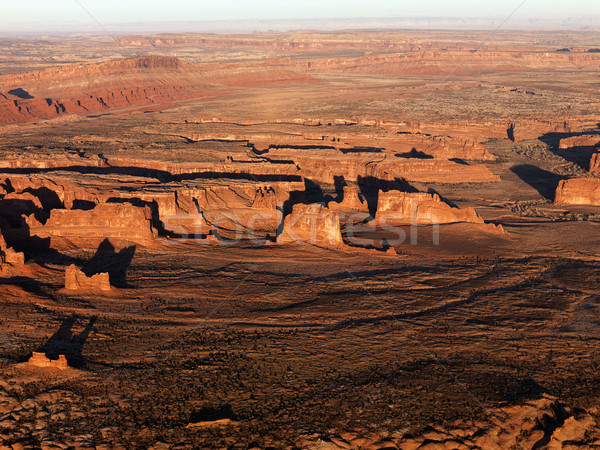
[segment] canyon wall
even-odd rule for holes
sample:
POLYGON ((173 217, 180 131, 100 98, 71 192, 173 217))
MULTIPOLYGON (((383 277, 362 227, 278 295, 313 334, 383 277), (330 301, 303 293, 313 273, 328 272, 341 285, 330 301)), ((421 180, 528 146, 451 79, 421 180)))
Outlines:
POLYGON ((25 264, 25 258, 24 253, 15 251, 13 248, 9 248, 2 234, 0 232, 0 273, 3 269, 6 264, 14 267, 18 267, 25 264))
MULTIPOLYGON (((510 131, 515 141, 534 139, 550 133, 573 133, 580 130, 595 129, 600 121, 600 114, 590 114, 582 116, 576 115, 534 118, 521 118, 517 120, 497 118, 489 118, 484 121, 460 120, 428 121, 412 121, 363 117, 352 118, 336 117, 294 117, 269 120, 263 123, 282 124, 296 124, 308 127, 324 127, 335 126, 339 127, 357 125, 380 129, 385 133, 383 139, 380 132, 374 132, 374 138, 384 140, 393 139, 398 135, 399 139, 405 139, 402 134, 417 136, 422 135, 430 139, 445 139, 449 137, 451 142, 464 143, 468 146, 470 142, 479 143, 484 142, 489 139, 506 139, 510 131)), ((221 117, 198 117, 187 121, 187 123, 234 123, 244 126, 257 125, 264 122, 221 117)), ((337 136, 340 132, 327 131, 333 136, 337 136)), ((246 139, 247 135, 236 135, 238 137, 246 139)), ((198 137, 210 135, 204 134, 197 134, 198 137)), ((321 133, 313 134, 318 137, 321 133)), ((307 136, 314 135, 307 132, 307 136)))
POLYGON ((600 134, 584 134, 560 139, 559 145, 559 149, 566 149, 580 147, 600 147, 600 134))
POLYGON ((106 203, 95 206, 92 210, 77 210, 55 209, 51 211, 50 216, 44 225, 39 222, 32 215, 26 218, 30 233, 41 238, 62 238, 72 240, 82 239, 87 240, 101 241, 107 238, 117 239, 135 242, 144 245, 149 245, 157 236, 157 232, 152 225, 152 214, 149 207, 137 207, 130 204, 106 203))
POLYGON ((351 186, 344 186, 343 189, 341 202, 332 201, 327 204, 328 208, 333 211, 357 211, 367 213, 369 212, 368 207, 368 203, 364 195, 362 195, 357 187, 351 186))
POLYGON ((218 90, 224 87, 242 87, 272 84, 314 82, 313 78, 284 61, 276 64, 259 63, 241 64, 237 63, 219 64, 189 64, 173 57, 161 56, 142 56, 94 64, 74 64, 37 71, 0 76, 0 124, 52 118, 66 114, 87 114, 109 110, 156 105, 168 103, 178 103, 182 100, 216 97, 224 94, 218 90))
POLYGON ((555 203, 561 205, 591 205, 600 206, 600 179, 591 177, 589 178, 576 178, 560 181, 557 188, 555 198, 555 203))
POLYGON ((377 221, 384 222, 388 224, 443 224, 460 222, 479 223, 484 223, 483 219, 479 217, 472 207, 462 208, 454 208, 441 200, 438 195, 434 194, 420 193, 410 193, 394 191, 387 192, 379 192, 376 217, 377 221))
POLYGON ((590 161, 589 172, 592 174, 596 175, 600 175, 600 152, 596 152, 598 153, 593 154, 590 161))
POLYGON ((339 216, 337 212, 330 210, 326 207, 320 204, 297 204, 293 206, 293 211, 285 218, 282 232, 277 238, 277 244, 297 244, 301 245, 306 244, 329 248, 335 248, 342 247, 343 243, 339 216))
POLYGON ((381 129, 369 134, 361 133, 352 134, 335 131, 324 133, 305 132, 296 134, 254 133, 243 134, 221 133, 195 133, 184 135, 186 139, 196 142, 207 141, 244 142, 255 149, 261 151, 267 151, 288 146, 324 146, 333 148, 343 151, 360 151, 381 145, 393 152, 397 152, 410 157, 411 152, 419 152, 430 158, 441 159, 447 159, 458 158, 468 160, 483 160, 490 161, 496 158, 486 150, 484 146, 472 139, 454 138, 447 136, 434 136, 423 133, 398 133, 391 130, 387 134, 385 129, 381 129))

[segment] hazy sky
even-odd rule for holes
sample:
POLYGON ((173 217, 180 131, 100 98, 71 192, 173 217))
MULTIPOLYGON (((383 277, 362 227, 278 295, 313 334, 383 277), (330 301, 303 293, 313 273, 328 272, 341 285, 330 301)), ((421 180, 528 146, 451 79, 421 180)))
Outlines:
MULTIPOLYGON (((172 21, 246 20, 385 17, 507 17, 523 0, 356 0, 207 0, 49 0, 0 0, 0 25, 8 29, 18 26, 53 22, 55 27, 60 24, 90 24, 91 20, 78 3, 82 5, 102 24, 172 21)), ((513 17, 517 19, 531 18, 536 19, 600 15, 600 0, 527 0, 513 17)))

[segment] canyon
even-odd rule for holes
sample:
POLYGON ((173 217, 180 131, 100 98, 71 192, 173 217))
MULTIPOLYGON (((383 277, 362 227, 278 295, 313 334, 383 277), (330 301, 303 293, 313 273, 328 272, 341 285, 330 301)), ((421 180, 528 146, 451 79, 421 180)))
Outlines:
POLYGON ((582 30, 562 33, 503 31, 487 43, 483 31, 305 31, 244 34, 183 34, 26 38, 0 40, 0 336, 0 445, 9 448, 504 448, 593 448, 599 444, 597 327, 600 235, 600 120, 598 32, 582 30))

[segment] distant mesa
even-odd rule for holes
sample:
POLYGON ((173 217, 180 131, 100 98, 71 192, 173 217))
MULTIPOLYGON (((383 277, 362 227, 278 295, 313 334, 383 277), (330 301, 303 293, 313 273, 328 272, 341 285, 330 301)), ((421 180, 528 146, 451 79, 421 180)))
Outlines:
POLYGON ((66 114, 79 114, 83 115, 127 108, 176 103, 183 99, 210 97, 223 94, 223 87, 315 82, 314 78, 300 71, 290 63, 280 62, 276 65, 263 62, 215 64, 189 64, 175 57, 150 55, 92 64, 73 64, 37 71, 0 76, 0 86, 9 90, 0 93, 0 123, 10 123, 52 118, 66 114))

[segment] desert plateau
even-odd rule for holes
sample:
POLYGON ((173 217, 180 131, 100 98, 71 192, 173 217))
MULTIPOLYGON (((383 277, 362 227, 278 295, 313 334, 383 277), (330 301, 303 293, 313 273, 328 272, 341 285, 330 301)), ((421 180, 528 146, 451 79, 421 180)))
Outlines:
POLYGON ((584 29, 573 31, 372 30, 95 35, 0 36, 0 449, 185 449, 190 448, 297 449, 600 449, 600 32, 584 29))

